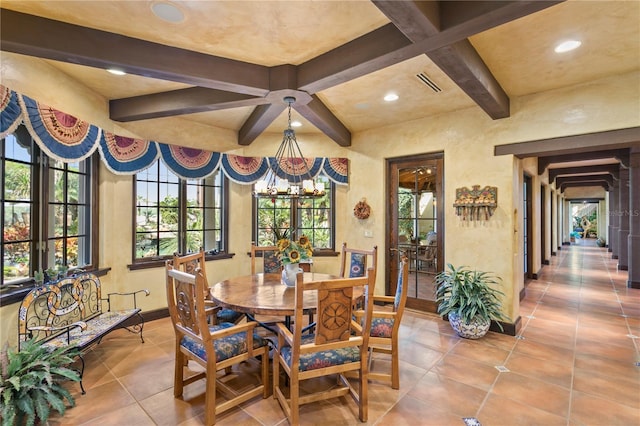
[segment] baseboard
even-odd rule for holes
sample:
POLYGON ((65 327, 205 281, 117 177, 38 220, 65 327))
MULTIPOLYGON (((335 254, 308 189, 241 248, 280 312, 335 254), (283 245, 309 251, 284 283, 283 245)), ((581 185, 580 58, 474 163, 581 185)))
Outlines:
POLYGON ((557 255, 556 252, 551 252, 551 256, 556 256, 557 255))
POLYGON ((618 270, 627 271, 628 271, 628 265, 622 265, 618 264, 617 267, 618 270))
POLYGON ((490 331, 511 336, 516 336, 520 330, 522 325, 520 316, 519 315, 514 323, 510 323, 499 321, 503 328, 502 331, 497 323, 497 322, 492 321, 490 327, 490 331))
POLYGON ((525 300, 524 299, 526 296, 526 292, 525 288, 524 288, 520 290, 519 295, 519 301, 525 300))
POLYGON ((627 287, 629 288, 640 289, 640 281, 636 281, 628 280, 627 283, 627 287))
POLYGON ((569 246, 572 244, 569 242, 563 242, 562 245, 565 246, 569 246))
MULTIPOLYGON (((545 260, 541 263, 544 265, 550 265, 550 261, 549 260, 545 260)), ((554 255, 553 252, 552 255, 554 255)))
POLYGON ((141 314, 144 319, 145 322, 147 322, 155 320, 170 317, 168 308, 161 308, 159 309, 142 312, 141 314))

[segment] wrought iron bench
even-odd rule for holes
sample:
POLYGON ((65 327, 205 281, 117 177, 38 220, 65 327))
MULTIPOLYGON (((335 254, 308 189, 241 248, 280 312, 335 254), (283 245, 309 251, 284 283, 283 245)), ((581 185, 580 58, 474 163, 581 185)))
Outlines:
POLYGON ((143 344, 145 342, 142 335, 144 320, 137 305, 136 294, 143 293, 148 297, 149 291, 145 289, 127 293, 110 293, 103 299, 101 295, 101 286, 99 278, 94 273, 82 273, 75 276, 63 278, 33 289, 27 294, 21 303, 18 315, 18 350, 22 342, 33 339, 52 349, 62 346, 75 345, 81 352, 79 358, 81 362, 80 383, 82 394, 86 394, 82 380, 85 365, 83 355, 92 345, 99 343, 104 336, 115 329, 124 328, 131 332, 139 335, 143 344), (111 311, 113 296, 132 296, 133 309, 111 311), (103 311, 102 303, 106 301, 107 309, 103 311))

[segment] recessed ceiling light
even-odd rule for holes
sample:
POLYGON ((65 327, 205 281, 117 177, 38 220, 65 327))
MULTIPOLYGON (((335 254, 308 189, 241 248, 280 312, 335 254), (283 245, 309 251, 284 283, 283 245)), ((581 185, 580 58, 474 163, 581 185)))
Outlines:
POLYGON ((159 18, 165 21, 173 23, 178 23, 184 21, 184 15, 182 11, 175 5, 171 3, 167 2, 154 2, 151 6, 152 12, 159 18))
POLYGON ((302 123, 298 121, 292 121, 291 124, 292 127, 301 127, 302 125, 302 123))
POLYGON ((127 73, 119 69, 110 68, 110 69, 105 70, 112 74, 119 76, 127 75, 125 74, 127 73))
POLYGON ((384 100, 388 102, 396 101, 399 98, 397 94, 393 93, 388 93, 390 94, 385 95, 384 100))
POLYGON ((577 40, 568 40, 563 42, 562 42, 555 47, 554 51, 557 53, 562 53, 570 51, 575 49, 581 46, 581 42, 577 40))

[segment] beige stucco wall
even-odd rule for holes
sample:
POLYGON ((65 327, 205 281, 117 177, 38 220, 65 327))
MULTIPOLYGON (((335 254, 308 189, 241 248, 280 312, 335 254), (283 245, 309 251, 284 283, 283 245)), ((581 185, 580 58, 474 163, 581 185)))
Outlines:
MULTIPOLYGON (((493 120, 476 108, 353 134, 351 148, 341 148, 323 135, 298 135, 302 151, 308 156, 349 157, 350 181, 348 187, 337 187, 336 246, 347 240, 350 246, 366 247, 379 246, 382 267, 388 250, 385 246, 385 158, 432 152, 444 152, 445 263, 462 264, 492 272, 504 279, 505 312, 514 319, 519 315, 518 295, 523 286, 521 251, 522 244, 521 213, 523 162, 511 156, 493 156, 494 145, 635 126, 640 124, 638 72, 572 88, 512 99, 511 118, 493 120), (475 184, 498 186, 498 207, 491 220, 481 223, 465 223, 456 218, 452 205, 456 188, 475 184), (366 221, 360 221, 351 214, 352 207, 364 197, 372 207, 372 216, 366 221), (364 237, 365 229, 373 232, 373 238, 364 237)), ((1 52, 0 81, 12 89, 119 134, 134 136, 165 142, 253 155, 273 155, 282 135, 263 135, 247 148, 238 149, 235 133, 174 118, 151 124, 145 122, 120 124, 109 121, 107 101, 42 61, 1 52)), ((100 266, 113 268, 103 280, 104 292, 146 287, 152 294, 139 303, 144 311, 166 307, 163 268, 130 271, 127 267, 131 260, 132 240, 132 177, 113 175, 102 166, 100 184, 100 266)), ((236 253, 235 258, 207 263, 207 274, 211 282, 248 272, 247 254, 251 238, 251 187, 231 184, 230 207, 230 251, 236 253)), ((15 341, 17 304, 0 308, 0 341, 15 341)), ((314 268, 317 272, 334 271, 338 268, 338 258, 316 258, 314 268)), ((383 292, 385 275, 382 268, 377 279, 377 293, 383 292)))

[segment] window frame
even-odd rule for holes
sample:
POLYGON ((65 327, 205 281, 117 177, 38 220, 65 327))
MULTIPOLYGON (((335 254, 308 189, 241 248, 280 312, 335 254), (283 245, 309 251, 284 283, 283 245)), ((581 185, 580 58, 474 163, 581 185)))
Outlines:
MULTIPOLYGON (((27 162, 6 157, 6 137, 2 139, 2 149, 1 168, 3 172, 1 185, 0 212, 4 221, 5 205, 6 183, 4 171, 6 162, 16 162, 30 165, 30 199, 26 202, 31 204, 31 208, 29 221, 30 235, 27 241, 30 245, 29 276, 15 279, 5 284, 4 272, 0 281, 0 300, 3 304, 15 301, 34 285, 34 272, 56 266, 49 264, 49 244, 52 240, 50 227, 55 226, 47 219, 50 205, 65 206, 82 204, 86 206, 85 214, 88 218, 88 229, 85 236, 91 240, 87 243, 88 256, 86 264, 73 265, 73 269, 98 271, 99 252, 98 235, 100 222, 99 211, 99 155, 96 150, 91 156, 79 161, 62 162, 62 168, 58 167, 54 169, 52 163, 56 160, 49 157, 30 134, 25 125, 21 124, 12 134, 15 138, 29 141, 31 152, 31 160, 27 162), (69 203, 67 191, 68 187, 65 180, 65 190, 62 201, 52 201, 49 186, 52 170, 63 170, 66 179, 69 173, 68 164, 87 162, 86 173, 86 188, 90 192, 83 203, 69 203)), ((5 241, 3 240, 0 249, 4 264, 5 241)), ((66 240, 74 237, 67 234, 65 229, 62 239, 66 240)), ((65 250, 64 259, 64 265, 68 264, 67 258, 68 254, 65 250)), ((4 222, 1 225, 4 232, 4 222)), ((67 247, 65 242, 62 247, 67 247)))
MULTIPOLYGON (((231 258, 233 254, 228 253, 229 243, 229 234, 228 230, 229 216, 228 210, 229 200, 229 181, 220 168, 213 173, 218 173, 221 179, 220 188, 220 195, 221 205, 219 209, 220 213, 220 232, 221 238, 219 247, 211 249, 206 248, 205 260, 211 260, 231 258)), ((165 261, 171 258, 173 254, 140 258, 136 258, 137 242, 137 214, 138 210, 137 195, 138 172, 132 176, 132 184, 133 188, 132 195, 132 236, 131 263, 127 267, 132 270, 161 267, 165 265, 165 261)), ((213 175, 198 179, 185 179, 178 176, 170 169, 164 165, 168 172, 172 174, 178 181, 178 227, 177 231, 178 237, 178 252, 183 253, 187 238, 187 212, 188 208, 187 201, 188 194, 187 187, 194 186, 194 182, 200 182, 197 186, 204 185, 205 189, 216 185, 206 184, 202 182, 213 175)), ((158 159, 151 167, 159 167, 162 160, 158 159)), ((151 181, 156 183, 161 181, 151 181)))
MULTIPOLYGON (((329 186, 329 195, 330 205, 329 212, 331 224, 329 234, 331 245, 330 247, 319 248, 313 247, 314 256, 325 256, 337 255, 335 233, 336 235, 336 207, 335 203, 336 195, 336 184, 331 180, 327 178, 329 186)), ((253 197, 252 204, 252 240, 256 245, 260 245, 260 241, 258 241, 259 230, 258 221, 258 213, 259 205, 257 197, 253 197)), ((302 222, 299 217, 300 212, 304 211, 304 208, 300 208, 296 202, 292 202, 289 208, 289 224, 296 224, 296 231, 298 228, 297 224, 302 222)), ((300 236, 296 234, 296 238, 300 236)), ((275 202, 274 207, 275 210, 275 202)))

